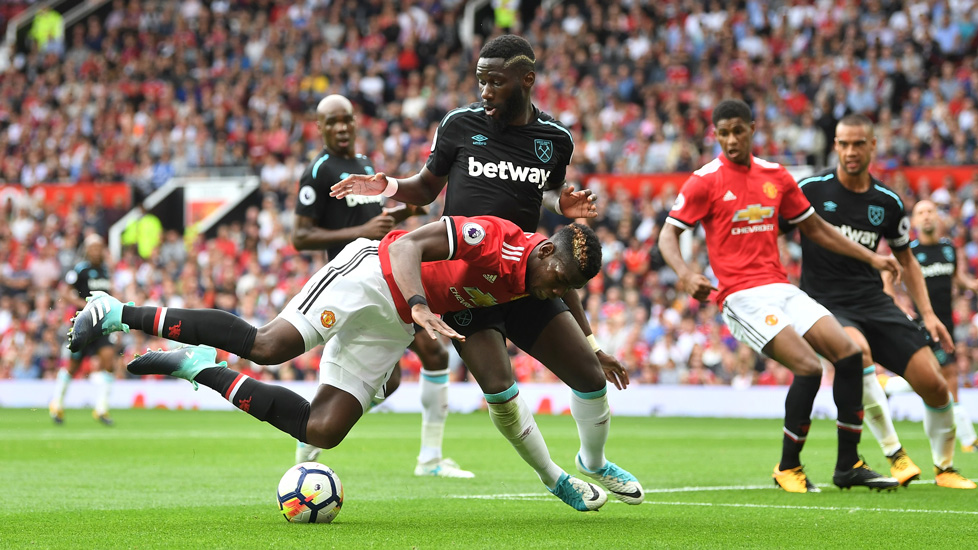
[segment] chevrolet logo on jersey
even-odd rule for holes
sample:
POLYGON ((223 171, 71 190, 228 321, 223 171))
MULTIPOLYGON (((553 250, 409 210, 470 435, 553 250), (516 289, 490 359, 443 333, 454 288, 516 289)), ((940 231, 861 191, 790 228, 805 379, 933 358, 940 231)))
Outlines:
POLYGON ((731 228, 731 235, 736 235, 775 231, 777 227, 772 223, 760 223, 768 219, 773 217, 775 213, 774 207, 757 204, 753 204, 744 209, 737 211, 732 218, 732 222, 748 222, 747 226, 735 226, 731 228))
POLYGON ((732 222, 739 222, 746 221, 751 224, 759 223, 768 218, 774 217, 775 208, 768 206, 763 207, 759 204, 754 204, 752 205, 748 205, 747 208, 737 211, 732 218, 732 222))

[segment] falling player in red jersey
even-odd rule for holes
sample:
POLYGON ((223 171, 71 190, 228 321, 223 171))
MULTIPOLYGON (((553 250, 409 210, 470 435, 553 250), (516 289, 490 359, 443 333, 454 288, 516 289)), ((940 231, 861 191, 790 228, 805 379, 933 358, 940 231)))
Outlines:
POLYGON ((897 261, 869 251, 846 239, 818 216, 784 166, 751 156, 754 127, 750 106, 739 100, 724 100, 713 110, 714 133, 724 154, 696 171, 684 184, 660 234, 659 247, 664 260, 677 272, 682 289, 701 301, 714 297, 733 336, 756 351, 776 360, 796 374, 786 397, 782 457, 773 474, 775 483, 789 492, 815 492, 819 489, 808 480, 799 459, 811 422, 811 410, 820 385, 822 369, 818 354, 836 365, 833 392, 837 409, 838 453, 833 482, 841 487, 897 488, 897 480, 875 473, 859 457, 857 449, 862 428, 862 362, 860 349, 846 334, 837 320, 823 307, 788 282, 778 251, 779 216, 800 228, 808 238, 826 248, 899 275, 897 261), (699 223, 705 228, 710 264, 718 280, 718 288, 684 261, 679 248, 678 235, 699 223))
MULTIPOLYGON (((518 225, 500 218, 452 216, 410 232, 394 231, 379 241, 356 239, 312 277, 274 320, 259 329, 227 311, 126 306, 105 293, 98 293, 74 321, 68 346, 79 347, 103 334, 133 328, 156 334, 172 323, 183 324, 178 341, 198 346, 168 351, 150 352, 133 360, 128 367, 133 374, 166 374, 211 387, 238 408, 304 442, 326 449, 338 445, 361 417, 380 386, 387 380, 403 350, 414 339, 414 322, 432 338, 439 334, 465 340, 436 314, 522 300, 549 300, 584 286, 601 269, 600 245, 593 231, 579 223, 565 226, 550 239, 523 231, 518 225), (259 382, 217 363, 214 346, 260 364, 278 364, 325 344, 320 367, 320 387, 312 403, 283 386, 259 382)), ((551 492, 579 511, 601 508, 608 496, 600 487, 568 475, 546 455, 534 457, 548 469, 555 470, 561 480, 551 492)), ((515 445, 521 453, 535 450, 515 445)))

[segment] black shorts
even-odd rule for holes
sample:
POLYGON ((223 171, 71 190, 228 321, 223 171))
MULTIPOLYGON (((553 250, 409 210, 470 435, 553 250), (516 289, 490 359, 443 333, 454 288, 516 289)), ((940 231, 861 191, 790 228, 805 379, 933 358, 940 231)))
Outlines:
POLYGON ((71 353, 71 357, 75 359, 80 359, 94 355, 102 348, 114 345, 110 335, 103 335, 93 341, 77 352, 71 353))
POLYGON ((868 305, 857 308, 841 308, 826 306, 844 327, 849 326, 857 328, 866 338, 875 362, 887 369, 902 376, 912 356, 921 348, 931 346, 930 333, 891 302, 868 305))
POLYGON ((496 330, 523 350, 529 352, 542 331, 552 319, 569 308, 561 298, 541 300, 528 297, 487 308, 468 309, 443 315, 443 320, 456 331, 466 336, 488 329, 496 330))

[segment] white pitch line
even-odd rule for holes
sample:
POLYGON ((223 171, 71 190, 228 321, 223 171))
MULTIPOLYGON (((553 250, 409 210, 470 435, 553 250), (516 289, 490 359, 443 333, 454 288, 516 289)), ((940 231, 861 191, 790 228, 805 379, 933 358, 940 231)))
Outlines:
POLYGON ((750 508, 802 510, 829 511, 858 512, 897 512, 927 514, 943 514, 978 515, 978 511, 946 510, 906 509, 850 507, 824 506, 777 505, 746 503, 711 503, 652 501, 644 501, 645 504, 659 505, 684 506, 719 507, 750 508))
MULTIPOLYGON (((666 501, 653 501, 645 500, 643 504, 666 506, 724 507, 735 508, 746 508, 821 511, 860 512, 895 512, 925 514, 950 514, 978 516, 978 511, 950 510, 938 510, 893 508, 796 505, 786 505, 747 503, 674 502, 666 501)), ((539 493, 504 493, 502 494, 467 495, 450 495, 449 498, 462 499, 493 500, 508 500, 539 501, 550 500, 552 496, 539 493)), ((768 489, 775 489, 769 486, 723 486, 721 487, 686 487, 646 490, 646 494, 653 493, 672 493, 706 491, 722 491, 768 489)), ((610 498, 608 502, 622 503, 610 498)))

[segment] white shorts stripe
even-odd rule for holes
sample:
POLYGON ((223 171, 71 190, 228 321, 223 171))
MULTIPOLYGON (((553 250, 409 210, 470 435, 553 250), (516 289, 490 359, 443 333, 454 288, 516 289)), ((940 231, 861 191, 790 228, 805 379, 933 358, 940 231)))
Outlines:
POLYGON ((724 311, 742 327, 744 331, 743 336, 747 339, 751 340, 752 347, 762 348, 766 343, 762 335, 747 323, 741 317, 737 315, 733 308, 729 307, 724 307, 724 311))
POLYGON ((785 328, 790 325, 799 336, 804 336, 820 318, 831 315, 828 310, 797 287, 787 283, 774 283, 737 291, 729 295, 723 303, 722 316, 732 335, 738 340, 748 345, 758 353, 785 328))
POLYGON ((159 322, 157 328, 157 336, 163 337, 163 332, 165 324, 165 320, 167 309, 166 307, 162 307, 161 310, 159 322))

